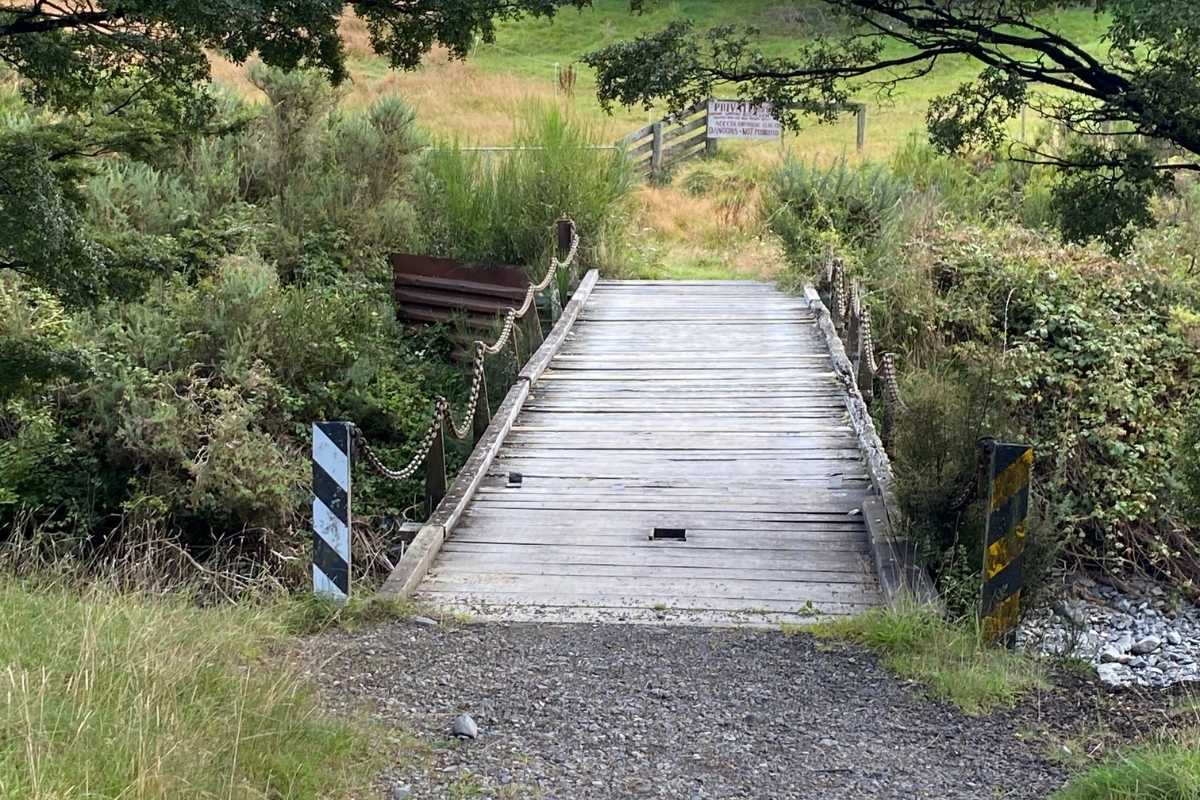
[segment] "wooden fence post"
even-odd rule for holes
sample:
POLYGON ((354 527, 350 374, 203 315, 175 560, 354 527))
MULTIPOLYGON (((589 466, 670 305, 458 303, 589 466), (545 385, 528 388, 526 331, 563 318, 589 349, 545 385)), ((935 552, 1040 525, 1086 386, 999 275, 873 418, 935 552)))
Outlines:
POLYGON ((431 516, 446 493, 447 481, 445 462, 445 420, 441 420, 438 424, 434 439, 426 459, 425 492, 425 502, 426 518, 431 516))
POLYGON ((528 351, 527 358, 531 356, 541 345, 544 339, 539 315, 537 309, 535 302, 522 322, 528 337, 527 347, 528 351))
POLYGON ((661 176, 663 151, 663 124, 660 120, 652 125, 652 145, 650 167, 650 174, 653 179, 657 179, 661 176))
POLYGON ((560 261, 566 258, 569 252, 573 238, 575 226, 572 220, 564 217, 556 220, 556 234, 557 256, 560 261))
POLYGON ((705 127, 705 156, 709 158, 715 155, 718 150, 718 140, 710 135, 709 130, 709 125, 708 108, 711 107, 711 97, 709 103, 706 107, 704 129, 705 127))

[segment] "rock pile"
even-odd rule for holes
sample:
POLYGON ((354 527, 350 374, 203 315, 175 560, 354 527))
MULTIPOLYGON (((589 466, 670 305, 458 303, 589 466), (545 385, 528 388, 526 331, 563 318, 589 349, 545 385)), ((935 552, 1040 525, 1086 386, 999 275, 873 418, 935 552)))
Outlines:
POLYGON ((1177 683, 1200 680, 1200 610, 1190 603, 1169 597, 1167 591, 1159 586, 1146 586, 1134 596, 1084 578, 1076 582, 1072 599, 1058 602, 1053 610, 1046 610, 1027 619, 1018 631, 1017 645, 1049 655, 1075 657, 1093 663, 1102 682, 1112 686, 1131 686, 1166 687, 1177 683))

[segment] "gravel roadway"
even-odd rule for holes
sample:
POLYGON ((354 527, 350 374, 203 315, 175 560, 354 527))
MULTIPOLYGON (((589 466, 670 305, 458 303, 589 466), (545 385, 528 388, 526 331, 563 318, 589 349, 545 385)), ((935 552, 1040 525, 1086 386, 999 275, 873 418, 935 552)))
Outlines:
POLYGON ((924 699, 919 688, 898 681, 862 649, 775 631, 641 625, 474 624, 430 627, 406 621, 356 633, 334 632, 310 640, 314 674, 326 706, 336 711, 364 708, 383 724, 411 735, 421 755, 398 759, 379 780, 383 798, 537 798, 562 800, 822 798, 1044 798, 1063 782, 1061 769, 1043 759, 1040 747, 1017 740, 1011 720, 965 717, 950 705, 924 699), (477 740, 451 738, 451 723, 462 711, 472 715, 480 730, 477 740))

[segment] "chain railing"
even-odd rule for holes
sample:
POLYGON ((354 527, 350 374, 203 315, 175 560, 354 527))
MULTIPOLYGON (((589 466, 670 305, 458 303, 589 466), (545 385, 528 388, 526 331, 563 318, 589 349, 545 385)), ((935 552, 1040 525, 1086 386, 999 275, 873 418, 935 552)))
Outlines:
POLYGON ((859 281, 849 279, 841 258, 829 257, 826 262, 824 281, 821 289, 829 298, 832 321, 851 362, 854 381, 864 399, 870 401, 874 395, 876 378, 881 384, 889 433, 896 414, 906 408, 898 384, 894 353, 886 352, 877 355, 873 336, 870 310, 864 302, 864 291, 859 281))
POLYGON ((557 254, 551 257, 548 269, 540 281, 529 285, 520 306, 507 309, 499 334, 493 342, 475 341, 473 347, 472 379, 466 409, 460 421, 456 419, 450 401, 441 395, 435 397, 432 419, 407 463, 399 469, 389 469, 368 444, 362 431, 356 426, 351 427, 355 450, 373 471, 388 480, 400 481, 412 478, 424 464, 426 470, 426 513, 430 514, 445 495, 446 481, 444 455, 446 433, 463 442, 473 436, 476 441, 482 436, 490 420, 485 372, 487 357, 502 353, 511 341, 515 347, 518 322, 524 324, 529 338, 529 355, 542 341, 541 324, 537 315, 537 297, 553 285, 559 271, 573 268, 579 250, 579 236, 573 220, 559 220, 558 244, 562 257, 557 254))

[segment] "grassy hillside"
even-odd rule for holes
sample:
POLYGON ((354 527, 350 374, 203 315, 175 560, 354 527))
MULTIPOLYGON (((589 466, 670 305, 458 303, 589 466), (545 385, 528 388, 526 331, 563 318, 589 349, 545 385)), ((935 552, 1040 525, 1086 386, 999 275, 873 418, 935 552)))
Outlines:
MULTIPOLYGON (((433 135, 472 145, 505 145, 514 141, 518 116, 515 110, 533 103, 554 103, 594 126, 602 139, 614 140, 664 113, 664 109, 619 108, 606 115, 595 98, 594 74, 578 60, 597 47, 656 31, 674 19, 690 19, 700 28, 726 24, 748 24, 760 29, 762 47, 772 55, 786 55, 801 37, 836 33, 836 24, 819 3, 805 4, 775 0, 679 0, 650 4, 644 14, 630 14, 628 0, 597 0, 591 9, 565 11, 551 20, 528 20, 500 25, 495 43, 479 45, 467 61, 450 61, 444 52, 431 53, 422 69, 411 73, 396 72, 372 52, 365 26, 352 16, 343 22, 343 34, 352 55, 352 84, 345 89, 344 106, 358 109, 384 96, 399 94, 415 107, 421 126, 433 135), (560 93, 555 69, 573 64, 578 76, 572 93, 560 93)), ((721 161, 689 167, 669 186, 641 188, 638 192, 638 225, 625 258, 629 276, 657 278, 770 278, 782 263, 775 246, 759 237, 753 218, 762 174, 789 155, 828 163, 845 157, 850 163, 888 158, 922 128, 928 101, 977 75, 979 66, 965 59, 945 59, 931 74, 884 99, 868 92, 857 99, 868 104, 867 146, 862 156, 855 151, 855 118, 849 114, 832 124, 810 122, 778 143, 723 141, 721 161), (688 184, 687 175, 703 173, 688 184)), ((1092 51, 1102 50, 1103 21, 1082 7, 1045 15, 1044 24, 1063 31, 1092 51)), ((257 96, 242 68, 215 62, 217 81, 244 95, 257 96)), ((1027 122, 1030 132, 1037 123, 1031 114, 1027 122)))
MULTIPOLYGON (((512 107, 524 100, 556 98, 564 105, 606 126, 614 138, 660 114, 662 109, 618 109, 610 116, 602 113, 595 98, 593 73, 578 59, 598 47, 658 30, 673 19, 689 19, 700 28, 729 24, 747 24, 760 28, 762 48, 770 55, 787 55, 800 37, 836 32, 836 24, 823 9, 775 0, 744 0, 734 3, 711 0, 693 0, 653 3, 644 14, 630 14, 627 0, 597 0, 591 9, 565 11, 551 20, 528 20, 501 25, 494 44, 480 44, 465 63, 449 61, 443 52, 430 55, 423 70, 413 73, 395 73, 371 51, 365 28, 357 19, 348 19, 342 28, 352 55, 354 81, 347 100, 351 106, 364 103, 382 94, 400 93, 417 107, 423 124, 436 133, 455 136, 477 144, 504 145, 512 136, 512 107), (572 97, 557 94, 556 66, 574 64, 579 75, 572 97)), ((934 72, 886 99, 867 93, 857 99, 869 104, 868 157, 888 156, 913 131, 922 127, 928 100, 975 76, 978 65, 961 58, 943 60, 934 72)), ((811 124, 797 134, 788 134, 785 144, 791 151, 822 157, 854 154, 854 120, 848 117, 833 125, 811 124)), ((1045 15, 1043 22, 1095 52, 1103 49, 1104 22, 1085 7, 1045 15)), ((237 69, 219 64, 218 79, 242 90, 251 90, 237 69)), ((750 146, 756 156, 774 156, 781 148, 769 143, 750 146)), ((892 48, 897 55, 905 49, 898 45, 892 48)))

